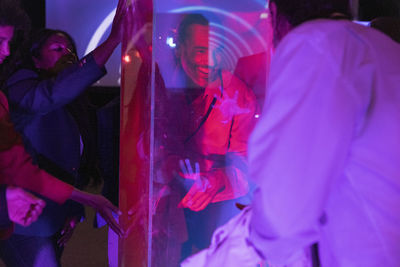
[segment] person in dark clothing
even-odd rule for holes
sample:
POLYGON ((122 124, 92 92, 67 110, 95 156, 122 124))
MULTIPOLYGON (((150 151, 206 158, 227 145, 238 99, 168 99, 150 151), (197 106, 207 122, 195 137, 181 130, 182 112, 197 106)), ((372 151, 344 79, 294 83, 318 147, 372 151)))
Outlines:
MULTIPOLYGON (((91 150, 93 146, 87 118, 81 115, 86 113, 85 102, 82 95, 86 88, 102 76, 105 72, 104 65, 117 45, 121 42, 123 18, 126 11, 126 1, 120 0, 111 33, 107 39, 89 55, 79 61, 77 59, 72 39, 65 32, 45 30, 39 35, 31 47, 30 54, 31 65, 21 67, 8 78, 4 86, 11 106, 11 117, 17 129, 21 134, 28 151, 39 166, 59 178, 77 187, 82 188, 94 179, 90 176, 96 176, 95 163, 91 150)), ((80 217, 82 209, 71 203, 60 206, 46 198, 47 206, 42 217, 34 224, 27 228, 17 227, 16 232, 11 238, 1 243, 1 256, 8 266, 13 266, 17 262, 23 262, 24 266, 59 266, 62 248, 70 237, 73 229, 80 217)))

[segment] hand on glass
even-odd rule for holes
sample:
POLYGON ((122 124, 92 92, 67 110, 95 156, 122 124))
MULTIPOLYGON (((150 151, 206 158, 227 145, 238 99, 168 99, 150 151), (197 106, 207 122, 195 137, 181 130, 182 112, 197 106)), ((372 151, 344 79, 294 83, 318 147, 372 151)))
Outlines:
POLYGON ((126 229, 126 235, 129 235, 132 230, 137 229, 137 227, 144 228, 146 222, 146 218, 148 217, 147 209, 149 204, 148 194, 147 196, 143 194, 137 202, 131 207, 130 208, 127 213, 128 217, 128 220, 126 229))
POLYGON ((118 208, 114 206, 111 202, 102 196, 98 195, 93 195, 94 200, 95 198, 94 204, 92 207, 103 217, 111 229, 117 234, 121 237, 124 237, 124 232, 114 217, 113 214, 121 215, 121 213, 118 208))
MULTIPOLYGON (((230 117, 235 115, 246 114, 250 112, 251 110, 247 108, 243 108, 239 106, 238 101, 238 91, 235 91, 235 93, 233 97, 227 96, 225 101, 218 101, 216 105, 215 104, 215 108, 220 110, 223 114, 227 114, 226 118, 227 117, 230 117)), ((222 121, 222 123, 226 123, 229 121, 222 121)))
POLYGON ((199 162, 195 162, 194 166, 195 170, 194 172, 193 169, 189 159, 184 159, 186 160, 180 160, 178 161, 179 167, 181 171, 179 173, 180 177, 184 177, 180 181, 182 185, 186 191, 189 191, 193 184, 193 181, 197 181, 197 183, 202 183, 201 186, 204 186, 203 181, 200 174, 200 166, 199 162))
POLYGON ((150 1, 146 1, 136 0, 128 9, 128 13, 126 16, 125 20, 124 37, 129 38, 126 40, 129 40, 126 47, 126 54, 135 49, 139 52, 140 56, 143 61, 150 62, 152 53, 151 48, 153 27, 152 23, 153 11, 153 3, 150 1))
POLYGON ((189 159, 184 159, 186 160, 179 160, 179 165, 184 178, 194 180, 201 180, 200 177, 200 166, 198 162, 195 162, 194 167, 195 165, 195 169, 194 172, 191 163, 189 159))
POLYGON ((124 25, 127 21, 127 17, 131 16, 133 12, 127 12, 132 6, 128 0, 119 0, 115 15, 113 21, 111 31, 109 35, 105 41, 94 50, 93 50, 92 54, 95 61, 99 66, 104 66, 112 54, 115 49, 120 43, 124 34, 124 25))
POLYGON ((93 208, 101 215, 112 230, 121 237, 124 237, 125 234, 118 222, 114 218, 113 214, 122 215, 118 208, 114 206, 111 202, 104 197, 100 195, 93 194, 78 190, 79 189, 74 189, 71 196, 71 199, 85 205, 91 206, 93 208))
POLYGON ((118 3, 116 11, 112 24, 111 32, 110 33, 109 38, 119 43, 122 39, 123 33, 123 25, 125 21, 125 16, 128 15, 128 16, 133 12, 127 13, 128 9, 133 7, 131 1, 125 0, 119 0, 118 3))
POLYGON ((58 241, 57 239, 57 244, 61 247, 65 245, 70 239, 76 226, 80 219, 74 216, 73 216, 67 218, 63 228, 61 231, 61 236, 58 241))
POLYGON ((6 190, 6 195, 7 205, 9 217, 11 221, 24 226, 29 226, 33 222, 37 220, 42 211, 45 206, 45 202, 31 194, 21 189, 16 187, 8 186, 6 190))

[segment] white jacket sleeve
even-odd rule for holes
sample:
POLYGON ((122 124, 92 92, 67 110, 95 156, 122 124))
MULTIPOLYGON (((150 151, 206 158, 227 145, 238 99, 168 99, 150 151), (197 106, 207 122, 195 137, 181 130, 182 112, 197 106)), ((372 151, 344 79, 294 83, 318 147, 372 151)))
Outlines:
POLYGON ((272 62, 267 98, 261 118, 250 139, 249 148, 250 178, 256 181, 259 187, 252 202, 254 211, 250 233, 251 241, 264 255, 271 262, 277 264, 287 263, 299 251, 317 240, 317 230, 324 212, 323 208, 331 188, 341 173, 348 154, 352 138, 355 133, 356 125, 363 108, 362 100, 341 70, 340 60, 336 60, 332 54, 304 38, 286 38, 278 48, 272 62))

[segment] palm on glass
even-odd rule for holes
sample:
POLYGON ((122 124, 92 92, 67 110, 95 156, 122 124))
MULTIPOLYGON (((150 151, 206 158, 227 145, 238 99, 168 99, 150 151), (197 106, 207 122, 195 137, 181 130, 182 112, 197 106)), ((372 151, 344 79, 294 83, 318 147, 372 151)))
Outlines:
POLYGON ((75 188, 71 195, 71 199, 85 205, 87 205, 95 209, 103 218, 109 226, 115 233, 121 237, 124 237, 125 233, 116 220, 113 215, 113 214, 121 215, 121 213, 117 207, 115 206, 108 200, 104 197, 100 195, 93 194, 76 189, 75 188))
POLYGON ((179 163, 184 178, 194 180, 194 183, 179 204, 181 207, 188 208, 194 211, 198 211, 202 210, 207 207, 207 205, 211 203, 216 195, 223 188, 212 170, 206 173, 201 173, 200 168, 200 164, 196 161, 194 165, 194 171, 191 163, 189 159, 184 160, 180 160, 179 163))
POLYGON ((118 45, 121 41, 124 33, 124 27, 125 23, 129 22, 132 12, 128 12, 129 8, 132 8, 130 1, 124 0, 119 0, 115 15, 113 21, 111 31, 109 35, 105 41, 92 52, 94 58, 96 63, 100 66, 104 66, 110 57, 114 50, 118 45))

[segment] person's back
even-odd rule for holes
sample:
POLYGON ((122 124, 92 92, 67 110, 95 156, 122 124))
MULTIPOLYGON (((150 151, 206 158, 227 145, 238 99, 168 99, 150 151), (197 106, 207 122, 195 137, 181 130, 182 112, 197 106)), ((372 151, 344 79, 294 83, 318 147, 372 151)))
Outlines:
POLYGON ((335 63, 347 78, 349 88, 356 96, 358 111, 352 141, 342 176, 337 182, 336 190, 332 191, 331 196, 326 208, 327 218, 325 233, 326 242, 321 241, 321 255, 323 262, 329 262, 331 266, 398 266, 400 259, 400 166, 398 161, 400 157, 400 104, 400 46, 389 38, 377 31, 349 22, 340 22, 347 25, 342 26, 344 31, 343 41, 342 52, 334 55, 338 56, 343 55, 343 62, 338 57, 335 63), (338 255, 327 255, 322 253, 327 251, 323 245, 328 245, 330 250, 338 255))
MULTIPOLYGON (((255 240, 263 234, 261 228, 268 229, 264 221, 272 223, 270 228, 282 238, 287 235, 299 241, 319 239, 322 266, 398 266, 400 259, 400 167, 400 155, 400 45, 378 31, 344 20, 319 19, 304 23, 291 31, 281 42, 272 61, 268 100, 264 109, 265 116, 259 123, 267 132, 256 128, 250 147, 250 160, 253 165, 252 172, 263 189, 262 193, 270 199, 279 199, 279 205, 260 199, 254 201, 256 210, 262 208, 268 215, 268 219, 253 221, 253 226, 260 234, 255 240), (319 221, 319 238, 309 231, 322 210, 323 214, 319 221), (272 141, 274 145, 267 151, 274 156, 265 155, 259 147, 272 141), (291 77, 290 81, 285 81, 280 77, 291 77), (284 162, 291 167, 281 168, 284 162), (292 153, 287 151, 288 146, 292 148, 292 153), (299 211, 304 211, 297 220, 299 211), (285 182, 290 180, 290 188, 285 182), (289 209, 288 213, 281 212, 289 209)), ((284 250, 295 246, 292 238, 273 248, 280 247, 284 250)), ((283 259, 288 255, 278 250, 275 254, 270 251, 264 255, 283 259)))

